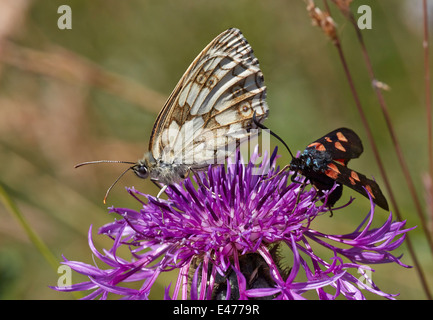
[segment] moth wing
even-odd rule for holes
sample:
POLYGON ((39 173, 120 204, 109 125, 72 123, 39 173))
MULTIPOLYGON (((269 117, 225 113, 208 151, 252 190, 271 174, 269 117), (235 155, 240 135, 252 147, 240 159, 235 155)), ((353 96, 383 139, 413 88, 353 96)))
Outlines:
POLYGON ((332 159, 342 164, 342 165, 346 165, 350 159, 358 158, 362 154, 363 150, 363 146, 361 140, 357 134, 353 130, 346 128, 339 128, 335 130, 318 139, 309 145, 308 144, 307 148, 311 148, 313 147, 320 151, 326 151, 330 155, 332 159))
POLYGON ((379 186, 375 181, 368 178, 364 175, 360 173, 350 169, 344 165, 337 162, 333 162, 328 165, 328 170, 325 171, 325 174, 329 177, 344 185, 349 187, 354 190, 358 192, 367 198, 372 197, 374 203, 384 209, 388 211, 389 207, 386 199, 382 193, 379 186))

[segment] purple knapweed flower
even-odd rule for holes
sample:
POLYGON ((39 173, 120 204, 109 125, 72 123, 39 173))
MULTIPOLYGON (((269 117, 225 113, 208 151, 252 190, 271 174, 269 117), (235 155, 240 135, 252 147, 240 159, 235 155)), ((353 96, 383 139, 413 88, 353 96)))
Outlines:
POLYGON ((99 233, 110 237, 113 241, 112 248, 101 253, 93 246, 92 227, 89 231, 89 245, 95 257, 101 261, 91 265, 66 259, 63 263, 75 271, 88 277, 89 281, 68 286, 55 286, 58 291, 90 291, 86 298, 107 298, 110 293, 128 299, 147 299, 156 280, 164 272, 178 270, 177 283, 167 285, 163 299, 305 299, 305 292, 311 292, 320 299, 333 299, 340 297, 351 299, 364 299, 363 290, 391 299, 396 295, 382 292, 370 278, 373 264, 394 262, 403 267, 409 267, 390 253, 402 244, 409 229, 404 229, 405 222, 393 222, 391 213, 385 224, 378 228, 371 227, 374 216, 374 203, 366 218, 353 233, 342 235, 330 235, 311 228, 311 222, 327 212, 326 199, 319 199, 314 189, 307 190, 303 184, 290 182, 289 172, 279 172, 275 165, 276 149, 270 158, 265 155, 260 166, 253 165, 259 158, 257 148, 248 163, 244 165, 240 157, 224 166, 214 166, 177 185, 171 186, 166 190, 167 200, 159 199, 131 188, 127 190, 139 203, 139 209, 111 208, 110 212, 117 214, 122 218, 100 228, 99 233), (317 244, 328 249, 332 257, 325 259, 316 254, 317 244), (138 283, 139 288, 128 286, 130 282, 138 283), (125 259, 125 247, 129 255, 125 259))

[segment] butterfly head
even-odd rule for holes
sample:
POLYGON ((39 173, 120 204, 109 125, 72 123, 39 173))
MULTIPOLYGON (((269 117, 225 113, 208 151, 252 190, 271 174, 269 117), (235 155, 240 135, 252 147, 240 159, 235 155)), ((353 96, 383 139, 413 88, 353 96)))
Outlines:
POLYGON ((133 171, 139 178, 146 179, 149 177, 149 166, 146 162, 145 159, 141 159, 143 160, 140 160, 133 166, 131 168, 133 171))
POLYGON ((131 170, 139 177, 145 180, 149 175, 151 163, 150 164, 149 159, 154 157, 145 156, 143 159, 136 162, 123 161, 111 160, 105 160, 91 161, 78 164, 74 167, 77 168, 86 165, 92 164, 109 163, 123 163, 132 165, 121 173, 118 177, 107 190, 106 194, 104 198, 104 202, 105 204, 109 193, 116 183, 122 178, 124 174, 131 170))
POLYGON ((136 175, 140 178, 144 179, 149 178, 152 180, 164 185, 172 185, 176 183, 180 182, 188 177, 190 170, 191 166, 180 162, 166 162, 159 160, 155 160, 152 153, 150 151, 144 155, 143 159, 140 160, 133 166, 131 168, 136 175))

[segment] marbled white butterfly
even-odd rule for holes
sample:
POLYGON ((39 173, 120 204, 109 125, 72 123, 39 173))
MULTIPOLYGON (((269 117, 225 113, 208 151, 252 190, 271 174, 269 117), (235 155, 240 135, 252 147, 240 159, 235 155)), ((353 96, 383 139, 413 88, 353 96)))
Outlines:
POLYGON ((105 160, 86 162, 77 165, 76 167, 92 163, 111 162, 134 164, 124 171, 108 190, 106 195, 124 173, 131 169, 139 178, 148 178, 163 185, 158 198, 167 186, 181 181, 187 177, 191 171, 202 170, 213 164, 224 163, 225 159, 233 154, 239 145, 251 136, 251 130, 258 127, 252 120, 254 112, 257 121, 261 122, 268 116, 268 107, 266 101, 266 89, 258 61, 251 47, 238 29, 233 28, 227 30, 219 35, 203 49, 188 68, 165 103, 156 120, 151 134, 148 152, 137 162, 105 160))

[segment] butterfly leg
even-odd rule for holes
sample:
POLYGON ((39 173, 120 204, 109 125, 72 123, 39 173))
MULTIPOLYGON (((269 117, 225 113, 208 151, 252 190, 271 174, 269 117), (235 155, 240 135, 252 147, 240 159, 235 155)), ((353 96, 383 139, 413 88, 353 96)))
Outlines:
POLYGON ((198 185, 203 188, 208 189, 203 183, 202 180, 196 171, 192 169, 190 169, 193 174, 198 185))
POLYGON ((191 170, 193 173, 196 179, 197 183, 200 187, 205 189, 206 190, 212 193, 212 196, 217 197, 217 195, 207 187, 203 184, 202 180, 196 171, 195 171, 191 169, 191 170))
POLYGON ((163 193, 164 193, 168 186, 167 185, 163 185, 162 188, 155 180, 151 180, 160 190, 157 195, 158 200, 162 194, 163 193))
MULTIPOLYGON (((157 195, 158 202, 160 197, 161 196, 163 192, 164 193, 168 186, 169 185, 164 185, 161 187, 156 181, 152 180, 151 180, 160 190, 157 195)), ((162 209, 160 208, 161 213, 162 217, 162 221, 164 225, 164 213, 162 209)))
MULTIPOLYGON (((159 202, 159 199, 162 194, 163 193, 164 193, 168 186, 169 185, 164 185, 160 190, 158 194, 157 193, 157 198, 159 202)), ((165 224, 164 219, 164 213, 162 209, 160 208, 162 216, 162 223, 165 224)))
POLYGON ((164 185, 160 190, 157 195, 158 200, 163 193, 164 193, 168 186, 166 185, 164 185))

